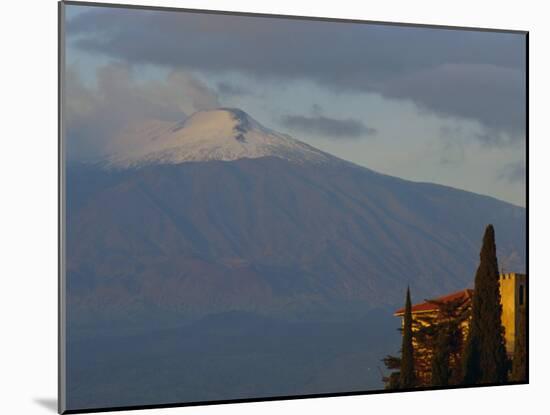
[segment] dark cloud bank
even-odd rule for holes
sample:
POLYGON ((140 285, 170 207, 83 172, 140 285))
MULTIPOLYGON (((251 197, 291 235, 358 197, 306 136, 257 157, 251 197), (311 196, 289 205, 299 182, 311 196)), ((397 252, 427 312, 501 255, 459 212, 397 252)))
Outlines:
POLYGON ((490 131, 489 137, 493 138, 505 133, 514 137, 522 137, 525 129, 525 37, 521 34, 340 23, 268 18, 137 10, 90 8, 89 12, 78 15, 68 23, 68 31, 81 49, 123 59, 130 63, 150 63, 172 67, 216 72, 237 71, 263 79, 267 77, 281 80, 307 78, 338 91, 367 91, 379 93, 386 97, 410 99, 421 107, 445 116, 455 116, 478 120, 490 131))

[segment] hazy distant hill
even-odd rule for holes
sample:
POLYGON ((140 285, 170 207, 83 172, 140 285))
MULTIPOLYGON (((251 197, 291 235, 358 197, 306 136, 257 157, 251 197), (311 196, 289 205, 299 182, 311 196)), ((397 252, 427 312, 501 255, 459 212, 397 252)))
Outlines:
POLYGON ((75 408, 142 405, 227 399, 235 399, 373 390, 383 388, 380 373, 380 358, 397 347, 399 334, 395 327, 397 320, 386 313, 378 311, 359 319, 344 321, 309 321, 291 322, 263 317, 243 312, 230 312, 208 316, 185 326, 123 335, 119 333, 99 334, 69 342, 68 366, 69 406, 75 408))

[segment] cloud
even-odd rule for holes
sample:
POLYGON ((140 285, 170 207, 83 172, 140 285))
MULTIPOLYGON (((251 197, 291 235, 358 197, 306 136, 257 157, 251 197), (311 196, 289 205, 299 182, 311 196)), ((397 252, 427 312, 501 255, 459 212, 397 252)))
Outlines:
POLYGON ((376 134, 377 130, 366 126, 360 121, 353 119, 336 119, 320 115, 316 115, 311 117, 298 115, 287 115, 282 118, 282 123, 287 127, 309 133, 321 135, 335 140, 346 139, 359 139, 368 135, 372 135, 376 134))
POLYGON ((525 114, 525 37, 520 34, 329 22, 192 13, 173 13, 145 10, 90 8, 89 12, 76 15, 67 25, 69 38, 79 49, 122 59, 131 64, 151 64, 210 72, 238 72, 262 79, 310 79, 336 91, 375 92, 391 98, 411 100, 421 107, 445 116, 462 117, 477 120, 500 137, 503 133, 514 137, 524 132, 525 114))
POLYGON ((217 85, 217 90, 221 95, 230 96, 239 96, 252 95, 252 91, 240 85, 236 85, 231 83, 223 82, 219 82, 217 85))
POLYGON ((496 144, 503 141, 499 134, 506 132, 513 138, 522 138, 525 130, 525 77, 520 70, 484 64, 445 64, 439 66, 410 74, 406 76, 397 78, 391 82, 380 86, 379 90, 386 96, 391 97, 412 99, 420 107, 432 110, 442 116, 453 116, 479 120, 487 129, 486 133, 480 134, 476 137, 486 144, 496 144))
POLYGON ((497 178, 500 180, 506 181, 510 183, 525 183, 526 179, 526 169, 525 162, 521 161, 511 163, 502 168, 497 178))
POLYGON ((314 103, 312 106, 311 110, 313 114, 317 115, 321 115, 322 114, 324 110, 322 106, 320 104, 314 103))
POLYGON ((67 70, 64 106, 68 157, 72 159, 94 158, 102 155, 112 140, 120 131, 133 123, 149 119, 172 121, 182 120, 189 114, 198 110, 220 107, 216 94, 200 81, 188 73, 174 70, 165 80, 138 81, 128 64, 111 64, 100 68, 97 72, 96 87, 90 87, 84 84, 73 67, 67 70))

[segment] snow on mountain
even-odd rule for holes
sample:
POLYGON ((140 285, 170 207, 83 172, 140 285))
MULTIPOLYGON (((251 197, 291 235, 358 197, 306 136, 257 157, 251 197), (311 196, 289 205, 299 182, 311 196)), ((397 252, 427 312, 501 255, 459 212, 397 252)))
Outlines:
POLYGON ((190 161, 203 161, 216 160, 229 161, 245 158, 276 157, 299 163, 310 162, 319 163, 338 159, 287 135, 279 133, 264 127, 243 111, 238 109, 221 108, 196 112, 184 121, 174 123, 156 120, 151 120, 129 127, 114 139, 109 148, 104 164, 109 167, 121 168, 136 167, 153 164, 177 164, 190 161))

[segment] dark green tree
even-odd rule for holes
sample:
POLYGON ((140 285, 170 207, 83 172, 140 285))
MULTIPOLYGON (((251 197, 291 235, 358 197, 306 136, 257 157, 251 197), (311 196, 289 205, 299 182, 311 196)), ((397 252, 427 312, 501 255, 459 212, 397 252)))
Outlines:
POLYGON ((402 349, 401 347, 401 361, 399 385, 400 389, 406 389, 414 387, 416 383, 414 363, 413 338, 412 327, 412 310, 409 287, 407 288, 405 310, 403 320, 402 349))
POLYGON ((526 313, 525 308, 522 307, 519 312, 518 326, 516 332, 514 352, 511 377, 513 381, 522 382, 527 381, 527 352, 526 313))
POLYGON ((451 375, 450 365, 451 343, 451 333, 449 333, 449 327, 442 325, 439 329, 436 338, 434 351, 431 364, 431 373, 432 377, 431 382, 433 386, 448 386, 451 375))
POLYGON ((485 231, 482 248, 480 254, 480 261, 475 278, 475 288, 473 297, 472 314, 468 338, 464 354, 464 384, 482 384, 503 383, 507 381, 508 363, 504 341, 503 328, 501 322, 501 311, 498 263, 497 261, 494 229, 492 225, 488 225, 485 231))
POLYGON ((388 376, 383 376, 382 379, 385 384, 385 389, 399 389, 400 374, 399 370, 401 366, 401 358, 396 356, 388 355, 381 361, 383 361, 387 369, 392 370, 388 376))
POLYGON ((438 312, 418 315, 413 322, 413 329, 415 336, 415 358, 417 377, 417 385, 430 386, 444 386, 457 384, 462 381, 460 358, 463 347, 463 336, 462 327, 464 323, 468 321, 471 315, 471 308, 467 295, 451 300, 425 300, 427 302, 437 306, 438 312), (429 370, 429 376, 419 375, 418 371, 429 370))

